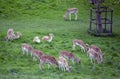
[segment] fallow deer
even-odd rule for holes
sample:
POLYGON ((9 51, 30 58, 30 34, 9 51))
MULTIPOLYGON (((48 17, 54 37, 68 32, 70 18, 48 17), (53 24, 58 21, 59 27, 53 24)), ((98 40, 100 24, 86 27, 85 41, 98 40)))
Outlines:
POLYGON ((33 59, 34 61, 37 57, 38 61, 43 54, 44 56, 44 53, 42 51, 35 49, 32 50, 33 59))
POLYGON ((104 56, 104 55, 99 47, 95 45, 91 45, 90 44, 89 49, 91 49, 95 50, 99 57, 100 57, 101 61, 102 62, 103 62, 104 56))
POLYGON ((17 39, 21 37, 22 35, 22 33, 21 32, 17 32, 16 36, 15 34, 15 39, 17 39))
POLYGON ((71 68, 68 64, 67 60, 62 56, 59 56, 58 62, 59 68, 60 69, 64 71, 66 71, 70 72, 71 68))
POLYGON ((40 64, 39 64, 41 71, 44 64, 48 64, 48 70, 50 67, 50 65, 56 65, 58 68, 58 63, 54 57, 53 56, 44 55, 40 56, 40 64))
POLYGON ((15 39, 15 36, 14 31, 11 27, 11 29, 8 29, 7 33, 6 40, 7 41, 15 39))
POLYGON ((72 49, 75 50, 75 47, 78 46, 81 48, 81 52, 83 49, 83 52, 86 52, 88 48, 86 44, 81 40, 77 39, 75 39, 74 38, 73 43, 72 49))
POLYGON ((67 16, 69 16, 69 20, 71 20, 71 14, 75 14, 75 20, 77 20, 78 14, 78 9, 76 8, 71 8, 67 9, 67 10, 63 17, 65 21, 67 18, 67 16))
POLYGON ((35 38, 34 36, 33 42, 38 43, 40 43, 40 40, 38 36, 36 36, 35 38))
POLYGON ((94 60, 94 64, 96 60, 98 64, 101 64, 102 63, 99 57, 99 56, 94 49, 89 49, 88 51, 89 57, 91 61, 92 64, 94 60))
POLYGON ((31 54, 33 47, 30 45, 25 43, 24 42, 21 46, 23 54, 27 53, 27 56, 29 52, 30 53, 32 57, 32 52, 31 54))
POLYGON ((66 51, 62 51, 61 50, 60 55, 67 59, 72 61, 73 65, 74 64, 74 60, 77 64, 80 64, 80 59, 74 56, 74 54, 70 52, 66 51))
POLYGON ((53 33, 49 33, 49 36, 44 36, 43 35, 42 40, 46 41, 51 42, 54 36, 53 33))

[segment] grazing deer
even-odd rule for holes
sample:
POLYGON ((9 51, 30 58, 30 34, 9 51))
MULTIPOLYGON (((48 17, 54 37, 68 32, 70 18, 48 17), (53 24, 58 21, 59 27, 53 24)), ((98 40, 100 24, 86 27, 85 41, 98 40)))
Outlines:
POLYGON ((49 33, 49 36, 44 36, 43 35, 42 40, 46 41, 51 42, 54 36, 52 33, 49 33))
POLYGON ((67 9, 67 10, 63 17, 65 21, 67 18, 67 16, 69 16, 69 20, 71 20, 71 14, 75 14, 75 20, 77 20, 78 14, 78 9, 76 8, 71 8, 67 9))
POLYGON ((94 64, 96 60, 98 64, 101 64, 102 63, 99 57, 99 56, 94 49, 89 49, 88 51, 89 57, 91 61, 92 64, 94 60, 94 64))
POLYGON ((38 43, 40 43, 40 40, 38 36, 36 36, 35 38, 34 36, 33 42, 38 43))
POLYGON ((33 60, 35 60, 35 58, 40 59, 41 56, 45 54, 41 51, 36 49, 34 49, 32 50, 33 60))
POLYGON ((15 34, 15 39, 17 39, 21 37, 22 35, 22 33, 21 32, 17 32, 16 36, 15 34))
POLYGON ((60 69, 64 71, 66 71, 70 72, 71 68, 68 64, 67 60, 62 56, 59 56, 58 62, 59 68, 60 69))
POLYGON ((28 53, 30 53, 32 57, 32 52, 31 54, 33 47, 31 45, 24 43, 21 45, 21 47, 24 55, 26 52, 28 56, 28 53))
POLYGON ((7 41, 15 39, 16 35, 15 37, 14 30, 12 29, 8 29, 7 33, 6 40, 7 41))
POLYGON ((54 57, 46 55, 42 55, 41 57, 40 55, 40 64, 39 64, 41 71, 44 64, 48 64, 48 70, 51 64, 52 65, 56 65, 58 68, 58 63, 54 57))
POLYGON ((104 55, 101 50, 100 48, 95 45, 91 45, 90 44, 89 49, 91 49, 95 50, 99 57, 100 57, 101 61, 102 62, 103 62, 104 56, 104 55))
POLYGON ((77 64, 80 64, 80 59, 74 56, 73 53, 66 51, 61 51, 60 54, 62 56, 65 58, 67 58, 67 59, 72 61, 73 65, 75 60, 77 64))
POLYGON ((81 48, 81 52, 83 49, 83 52, 86 52, 88 49, 87 45, 81 40, 75 39, 74 38, 73 43, 72 49, 75 50, 75 47, 78 46, 81 48))

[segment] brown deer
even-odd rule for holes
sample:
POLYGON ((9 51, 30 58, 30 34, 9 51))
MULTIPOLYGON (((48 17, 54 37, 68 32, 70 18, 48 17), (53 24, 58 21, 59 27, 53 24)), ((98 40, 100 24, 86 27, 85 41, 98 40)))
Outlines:
POLYGON ((77 20, 78 14, 78 9, 76 8, 71 8, 67 9, 67 10, 63 17, 65 21, 67 18, 67 16, 69 16, 69 20, 71 20, 71 14, 75 14, 75 20, 77 20))
POLYGON ((89 49, 91 49, 95 50, 99 57, 100 57, 101 61, 102 62, 103 62, 104 56, 104 55, 99 47, 95 45, 91 45, 90 44, 89 49))
POLYGON ((39 64, 41 71, 44 64, 48 64, 48 70, 50 67, 50 65, 56 65, 58 68, 58 63, 54 57, 46 55, 42 55, 41 57, 40 55, 40 64, 39 64))
POLYGON ((25 43, 24 42, 21 46, 23 54, 27 53, 27 56, 29 52, 30 53, 32 57, 32 53, 31 53, 33 49, 34 48, 30 45, 25 43))
POLYGON ((16 36, 15 34, 15 39, 19 39, 22 35, 22 33, 21 32, 17 32, 16 36))
POLYGON ((92 64, 94 60, 94 64, 96 60, 98 64, 101 64, 102 63, 99 57, 99 56, 94 49, 89 49, 88 51, 89 57, 91 61, 92 64))
POLYGON ((12 28, 10 29, 8 29, 6 39, 6 41, 14 40, 16 36, 15 37, 14 30, 12 28))
POLYGON ((38 61, 43 54, 44 56, 44 53, 42 51, 35 49, 32 50, 33 60, 36 60, 37 57, 38 61))
POLYGON ((44 36, 43 35, 42 40, 49 42, 51 42, 54 36, 53 33, 49 33, 49 36, 44 36))
POLYGON ((72 61, 73 65, 75 60, 77 64, 80 64, 80 59, 74 56, 74 54, 70 52, 66 51, 62 51, 61 50, 60 55, 67 59, 72 61))
POLYGON ((69 66, 67 61, 63 56, 59 56, 58 62, 59 68, 60 69, 64 71, 66 71, 70 72, 71 70, 71 66, 69 66))
POLYGON ((34 36, 33 42, 38 43, 40 43, 40 40, 38 36, 36 36, 35 38, 34 36))
POLYGON ((75 39, 74 38, 73 43, 72 49, 75 50, 75 47, 78 46, 81 48, 81 51, 86 52, 88 49, 87 45, 81 40, 77 39, 75 39))

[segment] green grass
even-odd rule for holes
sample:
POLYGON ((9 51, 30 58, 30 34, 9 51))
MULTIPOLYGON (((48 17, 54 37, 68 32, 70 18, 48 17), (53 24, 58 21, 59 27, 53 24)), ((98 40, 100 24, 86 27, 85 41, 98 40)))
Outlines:
POLYGON ((68 21, 48 19, 32 18, 33 19, 25 18, 18 18, 16 19, 1 19, 0 22, 1 26, 0 27, 0 79, 29 79, 78 79, 89 79, 108 79, 119 78, 120 68, 120 58, 119 60, 120 54, 119 55, 120 49, 120 42, 119 37, 120 39, 119 31, 115 31, 117 26, 117 24, 114 24, 115 27, 113 27, 114 32, 115 32, 116 36, 112 37, 95 37, 88 34, 87 35, 87 31, 89 24, 90 23, 85 21, 87 20, 80 21, 82 20, 76 21, 68 21), (38 67, 39 63, 38 61, 33 61, 31 57, 26 55, 23 55, 21 49, 21 45, 22 43, 26 43, 30 44, 35 48, 41 50, 45 53, 49 55, 55 56, 56 59, 58 59, 59 53, 60 50, 64 50, 71 51, 76 55, 76 56, 81 58, 81 65, 75 64, 77 65, 72 65, 72 63, 69 64, 72 66, 72 70, 70 73, 66 72, 62 72, 62 71, 52 67, 48 70, 46 64, 45 67, 42 72, 38 67), (74 51, 72 51, 72 40, 78 38, 76 39, 81 39, 86 43, 90 44, 94 44, 100 47, 104 53, 105 55, 104 63, 101 65, 96 64, 94 65, 90 64, 90 61, 86 54, 86 53, 81 53, 79 47, 74 51), (16 31, 20 31, 23 35, 20 39, 8 42, 5 42, 4 38, 5 38, 8 28, 12 28, 16 31), (31 40, 35 37, 33 36, 38 36, 41 38, 45 35, 49 35, 47 34, 51 32, 54 33, 55 36, 52 42, 53 43, 48 43, 41 40, 41 44, 34 44, 31 40))

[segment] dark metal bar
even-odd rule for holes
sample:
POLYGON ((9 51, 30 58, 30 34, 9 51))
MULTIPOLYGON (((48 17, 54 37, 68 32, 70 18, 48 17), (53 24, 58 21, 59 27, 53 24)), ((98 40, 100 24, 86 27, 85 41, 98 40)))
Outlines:
POLYGON ((112 20, 113 14, 113 10, 111 13, 111 22, 110 31, 112 34, 112 28, 113 18, 112 20))
POLYGON ((106 26, 107 22, 106 24, 107 16, 107 8, 105 8, 105 29, 106 31, 106 26))
POLYGON ((90 28, 89 28, 91 31, 92 19, 92 10, 90 8, 90 28))

